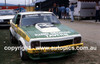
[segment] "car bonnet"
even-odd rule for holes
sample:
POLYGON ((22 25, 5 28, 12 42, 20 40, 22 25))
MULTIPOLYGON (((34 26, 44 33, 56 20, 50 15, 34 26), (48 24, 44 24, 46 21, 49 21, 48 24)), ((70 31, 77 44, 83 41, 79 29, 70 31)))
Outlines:
POLYGON ((37 24, 34 26, 27 26, 29 27, 25 26, 21 27, 22 30, 31 38, 49 38, 58 37, 62 37, 66 36, 75 35, 80 34, 78 33, 74 30, 64 25, 60 24, 50 24, 50 26, 47 25, 46 27, 46 25, 42 26, 41 24, 37 24))

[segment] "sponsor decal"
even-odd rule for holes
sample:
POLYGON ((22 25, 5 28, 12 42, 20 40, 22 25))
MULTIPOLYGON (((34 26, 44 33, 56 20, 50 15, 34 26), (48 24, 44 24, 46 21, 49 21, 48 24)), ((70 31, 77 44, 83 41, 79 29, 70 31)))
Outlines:
POLYGON ((67 32, 55 32, 45 33, 35 34, 36 38, 38 35, 38 37, 42 36, 51 37, 59 37, 64 36, 68 36, 68 34, 72 32, 68 31, 65 31, 67 32))
POLYGON ((55 27, 53 24, 47 23, 40 23, 37 25, 41 28, 46 28, 55 27))
POLYGON ((25 15, 25 17, 35 17, 38 16, 36 17, 43 16, 52 16, 52 14, 32 14, 30 15, 25 15))
POLYGON ((39 23, 35 25, 36 28, 42 32, 59 32, 60 31, 57 27, 50 23, 39 23))

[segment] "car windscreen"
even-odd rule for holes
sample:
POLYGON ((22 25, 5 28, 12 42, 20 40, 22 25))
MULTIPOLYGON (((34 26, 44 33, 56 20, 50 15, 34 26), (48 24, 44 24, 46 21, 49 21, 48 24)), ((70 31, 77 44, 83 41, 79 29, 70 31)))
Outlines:
POLYGON ((29 26, 34 25, 38 23, 49 23, 60 24, 60 22, 56 17, 54 14, 48 14, 44 13, 46 14, 38 14, 24 15, 22 16, 21 25, 22 26, 29 26))
POLYGON ((4 15, 15 15, 15 12, 12 10, 0 10, 0 14, 1 16, 4 15))

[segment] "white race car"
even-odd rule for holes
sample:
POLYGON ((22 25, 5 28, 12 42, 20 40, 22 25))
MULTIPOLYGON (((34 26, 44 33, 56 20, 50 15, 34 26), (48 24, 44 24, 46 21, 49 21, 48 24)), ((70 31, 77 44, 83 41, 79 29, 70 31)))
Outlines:
POLYGON ((16 43, 14 42, 18 41, 19 45, 24 48, 24 50, 20 49, 20 55, 22 60, 24 60, 28 58, 28 57, 32 59, 39 59, 54 58, 63 57, 77 52, 77 50, 68 50, 68 47, 74 47, 81 46, 84 44, 82 43, 81 42, 81 35, 77 32, 70 28, 60 23, 60 22, 52 12, 22 12, 24 13, 19 13, 15 16, 14 20, 9 24, 11 24, 10 31, 11 43, 16 43))
POLYGON ((10 20, 12 20, 14 18, 15 14, 14 10, 10 9, 6 9, 4 10, 0 10, 0 26, 10 26, 9 22, 10 24, 10 20))

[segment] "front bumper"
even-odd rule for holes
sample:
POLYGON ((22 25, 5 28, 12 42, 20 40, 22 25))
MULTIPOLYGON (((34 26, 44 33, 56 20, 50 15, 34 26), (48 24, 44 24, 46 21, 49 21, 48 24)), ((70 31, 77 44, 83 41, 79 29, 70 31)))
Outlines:
POLYGON ((10 26, 10 22, 0 22, 0 27, 8 26, 9 27, 10 26))
POLYGON ((68 50, 68 47, 72 47, 83 46, 83 43, 79 43, 80 44, 65 45, 67 46, 55 47, 44 48, 34 49, 36 48, 32 49, 28 49, 27 52, 29 56, 31 59, 36 59, 34 60, 38 59, 42 59, 53 58, 57 58, 67 56, 73 54, 77 52, 77 50, 68 50), (66 47, 66 50, 61 50, 64 49, 65 49, 66 47))

